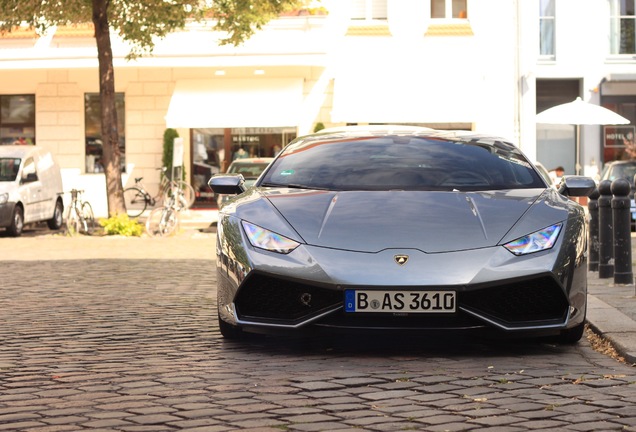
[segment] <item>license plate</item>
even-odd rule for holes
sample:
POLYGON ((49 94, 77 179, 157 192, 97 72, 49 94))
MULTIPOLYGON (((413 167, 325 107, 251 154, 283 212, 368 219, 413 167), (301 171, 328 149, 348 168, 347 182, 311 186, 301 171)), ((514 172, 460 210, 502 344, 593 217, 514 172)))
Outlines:
POLYGON ((452 313, 456 311, 456 293, 453 291, 388 291, 366 290, 345 290, 345 312, 352 312, 395 313, 452 313))

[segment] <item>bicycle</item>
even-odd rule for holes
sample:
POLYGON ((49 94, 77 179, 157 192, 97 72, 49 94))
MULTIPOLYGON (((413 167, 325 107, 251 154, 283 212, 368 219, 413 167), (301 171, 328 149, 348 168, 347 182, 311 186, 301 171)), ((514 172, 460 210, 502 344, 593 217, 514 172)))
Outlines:
POLYGON ((164 167, 159 169, 162 171, 159 189, 155 197, 149 193, 142 181, 143 177, 135 178, 135 185, 124 189, 124 200, 129 217, 139 217, 149 207, 154 207, 159 200, 164 201, 173 191, 177 191, 178 198, 177 203, 185 209, 190 208, 195 200, 195 192, 193 187, 184 181, 180 180, 170 180, 165 174, 166 168, 164 167))
POLYGON ((70 235, 81 234, 91 235, 95 229, 95 218, 92 207, 88 201, 83 201, 81 197, 85 190, 72 189, 70 192, 71 196, 71 202, 68 209, 66 217, 66 227, 65 232, 70 235))
POLYGON ((174 189, 173 193, 166 195, 163 206, 153 209, 150 213, 146 221, 146 231, 150 237, 161 236, 170 236, 177 230, 180 224, 179 212, 185 209, 182 205, 179 204, 178 193, 176 194, 177 186, 173 185, 172 189, 174 189))

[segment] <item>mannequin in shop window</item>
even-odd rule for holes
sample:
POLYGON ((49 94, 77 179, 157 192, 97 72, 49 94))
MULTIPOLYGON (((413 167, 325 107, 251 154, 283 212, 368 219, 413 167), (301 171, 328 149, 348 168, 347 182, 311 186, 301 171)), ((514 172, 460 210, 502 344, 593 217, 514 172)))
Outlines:
POLYGON ((101 158, 97 158, 95 161, 94 170, 93 172, 96 173, 102 173, 104 172, 104 168, 101 162, 101 158))
POLYGON ((233 159, 233 160, 247 158, 248 156, 248 152, 241 147, 240 147, 237 152, 235 152, 233 159))

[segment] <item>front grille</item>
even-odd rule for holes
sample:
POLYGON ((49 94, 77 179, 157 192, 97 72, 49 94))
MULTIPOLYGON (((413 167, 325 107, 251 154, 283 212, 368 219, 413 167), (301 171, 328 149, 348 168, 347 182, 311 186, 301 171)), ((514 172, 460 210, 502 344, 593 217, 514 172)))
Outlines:
POLYGON ((342 311, 328 316, 316 324, 331 327, 356 328, 399 329, 435 330, 438 329, 463 329, 484 327, 484 323, 476 318, 462 312, 444 314, 440 313, 429 314, 417 313, 402 316, 390 314, 370 313, 349 313, 342 311))
POLYGON ((324 310, 344 303, 342 291, 338 291, 263 275, 255 274, 245 281, 235 300, 235 304, 239 318, 256 318, 276 320, 293 321, 313 316, 324 310))
POLYGON ((521 281, 515 281, 499 286, 485 287, 461 293, 459 301, 461 305, 479 313, 487 315, 498 320, 510 323, 518 323, 540 321, 562 320, 567 312, 569 305, 568 301, 560 286, 551 278, 546 277, 521 281))
MULTIPOLYGON (((548 276, 526 280, 516 280, 494 286, 471 286, 464 288, 457 287, 457 299, 458 311, 453 314, 411 314, 407 316, 399 316, 379 314, 354 314, 341 311, 322 320, 322 324, 335 326, 401 328, 467 328, 484 324, 461 312, 462 308, 501 323, 514 326, 529 323, 562 321, 566 315, 569 305, 567 298, 557 282, 548 276)), ((324 311, 342 306, 344 299, 342 291, 274 277, 260 274, 253 274, 246 279, 234 301, 239 319, 266 321, 290 324, 306 320, 324 311)), ((418 289, 428 289, 432 287, 418 287, 418 289)))

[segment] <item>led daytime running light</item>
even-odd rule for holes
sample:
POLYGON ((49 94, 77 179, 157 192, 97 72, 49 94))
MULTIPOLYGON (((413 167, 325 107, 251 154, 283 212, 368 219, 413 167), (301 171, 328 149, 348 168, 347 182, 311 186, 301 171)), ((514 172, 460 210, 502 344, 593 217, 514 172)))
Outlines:
POLYGON ((515 255, 519 256, 541 251, 550 249, 554 246, 561 230, 562 224, 559 223, 545 228, 541 230, 508 243, 504 245, 505 248, 515 255))
POLYGON ((299 246, 299 243, 283 236, 265 229, 256 225, 243 221, 242 224, 248 239, 254 247, 266 250, 283 254, 287 254, 291 252, 299 246))

